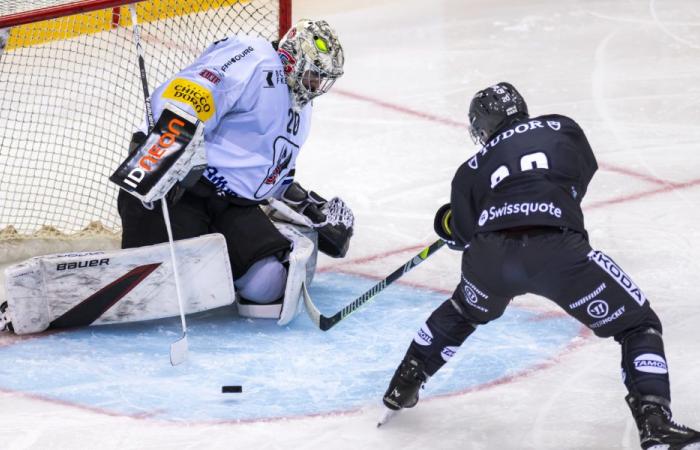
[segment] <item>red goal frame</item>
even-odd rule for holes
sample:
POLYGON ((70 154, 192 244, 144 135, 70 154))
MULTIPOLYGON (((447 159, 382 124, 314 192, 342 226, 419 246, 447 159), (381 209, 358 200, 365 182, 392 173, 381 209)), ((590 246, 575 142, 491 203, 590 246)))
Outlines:
MULTIPOLYGON (((51 6, 23 12, 0 16, 0 28, 4 28, 17 26, 76 14, 117 7, 140 2, 145 0, 82 0, 55 6, 51 6)), ((292 0, 277 0, 279 4, 279 13, 278 36, 281 38, 291 26, 292 6, 292 0)), ((118 11, 115 11, 115 20, 118 21, 118 11)))

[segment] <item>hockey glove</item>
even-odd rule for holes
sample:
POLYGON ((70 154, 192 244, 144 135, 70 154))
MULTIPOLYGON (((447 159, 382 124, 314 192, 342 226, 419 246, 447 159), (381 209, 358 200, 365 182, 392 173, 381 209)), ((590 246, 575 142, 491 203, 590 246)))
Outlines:
POLYGON ((312 191, 307 191, 294 181, 281 196, 281 200, 291 208, 309 219, 313 228, 318 232, 319 250, 331 257, 339 258, 345 256, 348 250, 350 239, 353 235, 354 217, 351 210, 342 199, 335 197, 329 201, 312 191))
POLYGON ((143 139, 143 136, 134 136, 130 155, 109 178, 113 182, 146 204, 163 198, 177 182, 181 182, 192 169, 206 165, 206 155, 203 143, 204 124, 195 117, 171 104, 167 104, 156 124, 137 148, 132 147, 137 141, 143 139))
POLYGON ((451 205, 448 203, 441 206, 436 213, 434 221, 434 229, 437 235, 453 250, 464 250, 456 244, 453 236, 451 222, 452 214, 451 205))

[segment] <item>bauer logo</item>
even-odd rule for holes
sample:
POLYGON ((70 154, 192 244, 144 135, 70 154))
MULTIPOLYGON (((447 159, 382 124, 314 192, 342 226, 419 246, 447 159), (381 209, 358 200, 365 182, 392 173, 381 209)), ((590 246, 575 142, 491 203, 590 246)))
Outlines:
POLYGON ((667 366, 665 359, 659 355, 650 353, 646 353, 636 357, 634 360, 634 366, 637 371, 658 374, 664 374, 668 373, 667 366))
POLYGON ((75 269, 91 267, 96 267, 104 265, 109 265, 109 257, 104 259, 98 259, 83 261, 77 261, 73 262, 61 263, 57 264, 56 269, 58 271, 70 270, 75 269))
POLYGON ((216 111, 212 94, 208 89, 192 81, 180 78, 177 78, 170 82, 163 94, 163 98, 170 99, 190 105, 200 120, 205 121, 211 118, 216 111))
POLYGON ((426 322, 418 331, 414 339, 415 342, 419 345, 425 346, 429 346, 432 342, 433 336, 426 322))

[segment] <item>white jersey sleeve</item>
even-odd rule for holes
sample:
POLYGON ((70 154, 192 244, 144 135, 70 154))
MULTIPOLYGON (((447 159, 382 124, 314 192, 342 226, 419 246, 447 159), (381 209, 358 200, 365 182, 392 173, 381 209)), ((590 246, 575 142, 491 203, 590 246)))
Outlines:
MULTIPOLYGON (((209 133, 217 127, 222 117, 234 108, 245 88, 256 65, 254 64, 239 65, 238 71, 232 72, 224 76, 223 70, 231 65, 233 61, 242 59, 249 54, 255 51, 253 47, 242 42, 238 38, 232 37, 214 43, 192 64, 184 69, 154 91, 152 98, 152 105, 154 117, 158 118, 167 103, 174 103, 196 116, 205 124, 205 128, 209 133)), ((262 45, 269 45, 267 42, 260 40, 262 45)))
POLYGON ((158 117, 167 103, 173 103, 198 117, 205 124, 204 139, 208 167, 204 175, 221 194, 258 201, 277 195, 291 182, 299 150, 308 135, 312 106, 307 105, 299 111, 293 109, 284 71, 278 55, 270 43, 260 38, 238 36, 224 39, 213 44, 195 61, 155 90, 152 97, 153 116, 158 117))

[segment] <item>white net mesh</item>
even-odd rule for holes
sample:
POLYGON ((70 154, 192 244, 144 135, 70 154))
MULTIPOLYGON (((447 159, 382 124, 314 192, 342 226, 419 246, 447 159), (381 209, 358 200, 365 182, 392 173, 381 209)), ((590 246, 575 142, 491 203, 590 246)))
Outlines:
POLYGON ((12 14, 17 14, 44 8, 67 5, 76 2, 76 0, 33 0, 29 1, 25 0, 3 0, 0 4, 0 16, 6 16, 12 14))
MULTIPOLYGON (((132 132, 144 117, 144 103, 129 10, 123 6, 12 27, 4 53, 0 57, 0 95, 3 100, 0 118, 0 240, 33 234, 42 229, 44 233, 67 234, 80 232, 92 224, 92 233, 105 231, 119 232, 120 225, 116 207, 117 188, 107 178, 125 157, 132 132)), ((190 62, 209 44, 228 35, 240 33, 259 35, 271 40, 278 38, 279 10, 277 0, 150 0, 137 4, 150 90, 190 62)), ((41 6, 64 3, 60 1, 6 0, 0 6, 0 16, 22 10, 29 3, 41 6)))

